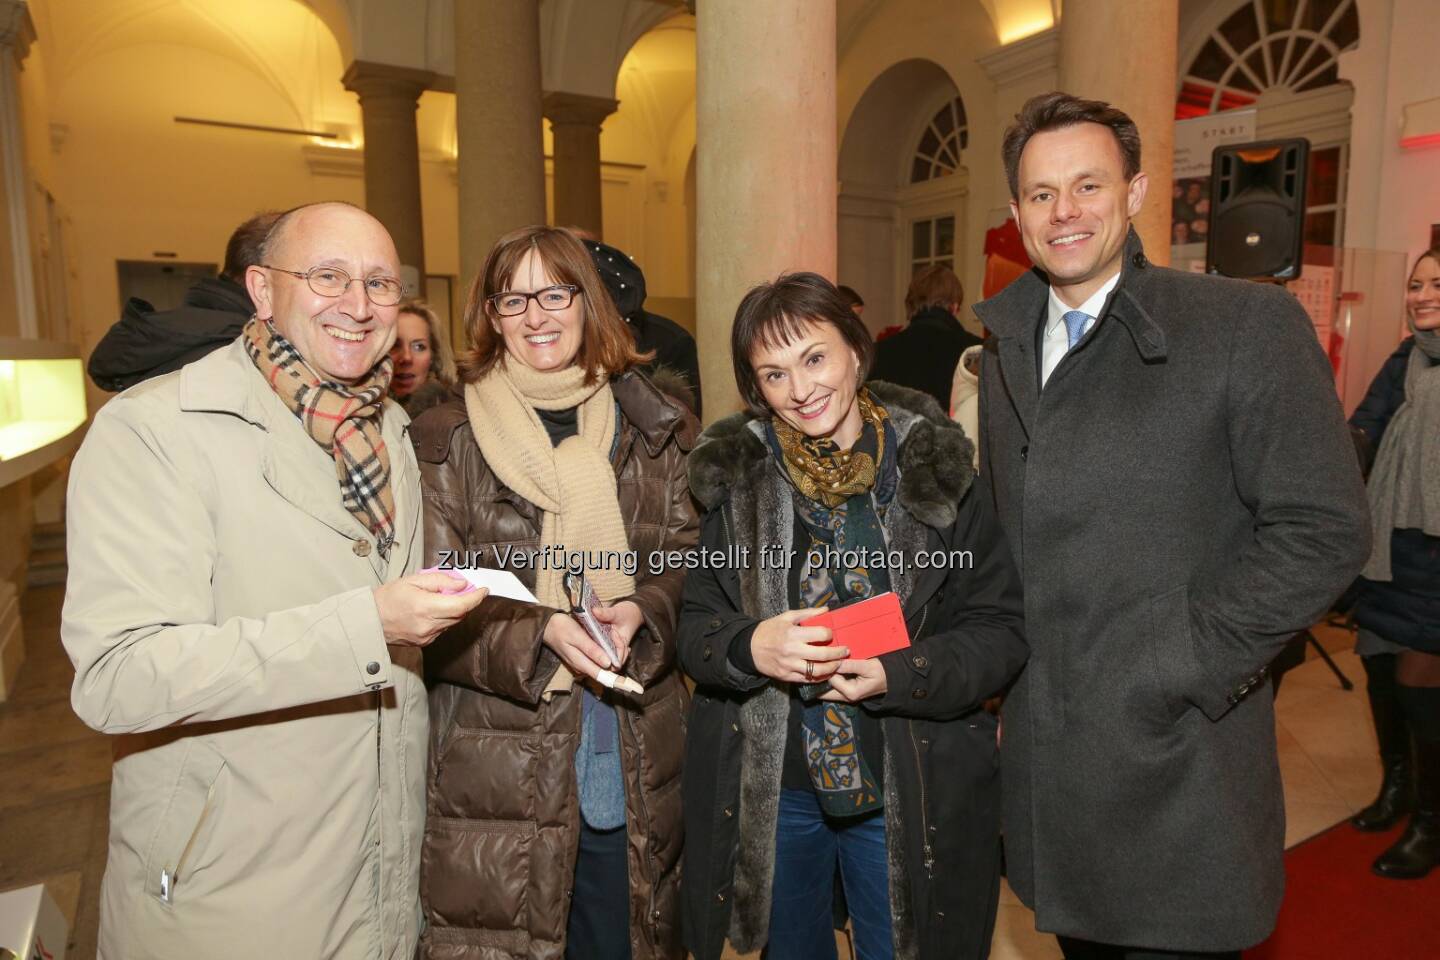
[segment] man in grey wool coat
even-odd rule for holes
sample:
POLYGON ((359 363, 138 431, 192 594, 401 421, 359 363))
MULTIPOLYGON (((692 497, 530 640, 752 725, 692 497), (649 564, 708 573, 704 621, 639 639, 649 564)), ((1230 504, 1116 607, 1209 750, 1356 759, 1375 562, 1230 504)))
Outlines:
POLYGON ((1291 635, 1314 622, 1358 572, 1370 552, 1366 499, 1325 356, 1299 303, 1279 286, 1160 269, 1147 261, 1130 223, 1146 197, 1138 131, 1128 116, 1107 104, 1053 92, 1026 103, 1002 146, 1015 216, 1035 269, 974 310, 989 330, 980 379, 981 462, 1023 577, 1030 662, 1005 703, 1003 758, 1005 836, 1010 883, 1069 958, 1234 957, 1272 932, 1283 890, 1284 811, 1267 666, 1291 635))

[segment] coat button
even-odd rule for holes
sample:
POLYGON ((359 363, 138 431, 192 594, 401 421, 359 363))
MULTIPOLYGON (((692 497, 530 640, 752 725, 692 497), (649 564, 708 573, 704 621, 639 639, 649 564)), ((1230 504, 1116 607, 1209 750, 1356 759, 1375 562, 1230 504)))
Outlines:
POLYGON ((924 669, 928 667, 928 658, 922 655, 918 655, 913 658, 913 664, 916 669, 924 669))
POLYGON ((737 723, 732 722, 731 725, 732 732, 738 733, 740 728, 739 728, 737 723))
POLYGON ((371 553, 372 547, 371 543, 365 538, 358 538, 352 542, 352 552, 358 557, 365 558, 371 553))
POLYGON ((1142 269, 1147 266, 1147 261, 1143 252, 1136 252, 1132 258, 1132 263, 1135 268, 1142 269))
POLYGON ((733 818, 733 809, 730 807, 724 807, 723 813, 726 818, 733 818))
POLYGON ((709 622, 709 626, 711 630, 719 629, 722 625, 722 621, 718 618, 714 618, 709 622))
POLYGON ((707 661, 712 658, 713 651, 711 646, 708 644, 702 649, 702 659, 707 661))
POLYGON ((1028 461, 1028 444, 1024 445, 1020 448, 1020 454, 1022 461, 1028 461))
MULTIPOLYGON (((928 737, 921 737, 919 742, 921 746, 926 748, 930 745, 930 741, 928 737)), ((933 826, 929 829, 933 832, 935 828, 933 826)))
POLYGON ((380 672, 381 668, 379 663, 375 661, 370 661, 366 666, 366 672, 372 676, 376 675, 380 672))
POLYGON ((928 692, 923 688, 915 688, 912 692, 912 696, 914 699, 921 700, 926 698, 928 692))
POLYGON ((725 894, 722 892, 716 894, 716 902, 723 904, 726 900, 725 894))

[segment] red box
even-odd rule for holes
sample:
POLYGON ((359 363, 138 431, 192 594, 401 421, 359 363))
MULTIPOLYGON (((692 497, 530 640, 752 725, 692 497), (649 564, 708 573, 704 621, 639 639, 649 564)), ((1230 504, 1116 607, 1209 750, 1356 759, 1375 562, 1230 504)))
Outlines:
POLYGON ((832 643, 848 648, 851 660, 869 659, 896 650, 909 648, 910 641, 898 597, 894 592, 886 592, 859 602, 840 607, 800 622, 804 626, 825 626, 832 630, 832 643))

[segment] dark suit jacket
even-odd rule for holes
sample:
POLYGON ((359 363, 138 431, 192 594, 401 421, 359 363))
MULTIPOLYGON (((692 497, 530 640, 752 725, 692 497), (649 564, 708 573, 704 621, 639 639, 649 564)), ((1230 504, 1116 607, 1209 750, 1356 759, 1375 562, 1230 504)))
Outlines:
POLYGON ((1120 280, 1090 332, 1061 360, 1041 394, 1034 353, 1048 294, 1047 280, 1033 271, 974 309, 990 330, 980 378, 981 461, 1024 581, 1029 664, 1005 704, 1003 757, 1008 876, 1042 930, 1107 942, 1186 951, 1234 950, 1266 938, 1282 900, 1284 816, 1271 695, 1261 672, 1294 633, 1312 624, 1356 574, 1368 555, 1370 538, 1365 493, 1327 363, 1304 311, 1290 294, 1273 286, 1174 271, 1149 265, 1132 230, 1120 280))

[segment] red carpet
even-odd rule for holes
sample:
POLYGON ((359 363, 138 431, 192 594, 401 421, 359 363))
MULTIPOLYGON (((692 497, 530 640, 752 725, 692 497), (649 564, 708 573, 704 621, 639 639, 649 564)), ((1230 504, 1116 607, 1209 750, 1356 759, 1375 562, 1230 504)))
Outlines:
POLYGON ((1267 941, 1244 954, 1246 960, 1435 960, 1440 957, 1440 868, 1420 881, 1385 880, 1370 873, 1370 863, 1401 834, 1400 827, 1386 834, 1363 834, 1343 822, 1286 852, 1287 887, 1276 931, 1267 941))

